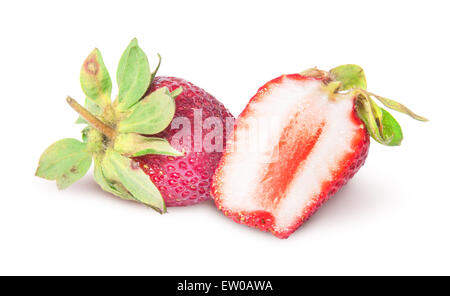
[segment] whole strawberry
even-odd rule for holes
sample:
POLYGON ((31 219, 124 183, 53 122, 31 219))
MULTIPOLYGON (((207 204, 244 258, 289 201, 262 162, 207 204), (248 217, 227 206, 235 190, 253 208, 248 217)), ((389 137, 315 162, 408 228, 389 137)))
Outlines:
POLYGON ((286 238, 308 219, 320 206, 348 182, 364 163, 368 153, 370 136, 378 142, 390 146, 400 145, 403 135, 399 124, 387 111, 376 105, 372 98, 376 98, 389 108, 405 113, 418 120, 425 121, 426 119, 415 114, 403 105, 389 99, 375 95, 367 91, 364 71, 357 65, 343 65, 327 72, 313 68, 298 74, 284 75, 266 83, 250 101, 237 120, 233 137, 230 141, 213 178, 212 193, 219 209, 236 222, 268 231, 281 238, 286 238), (259 141, 260 134, 254 133, 255 129, 262 130, 269 121, 270 132, 265 141, 259 141), (248 143, 258 142, 256 149, 248 143))
POLYGON ((81 86, 86 95, 85 108, 68 96, 67 103, 81 115, 77 122, 87 124, 82 133, 83 141, 72 139, 63 139, 52 144, 41 156, 36 175, 43 178, 56 181, 59 189, 66 188, 86 174, 94 159, 94 178, 103 190, 125 199, 141 202, 162 213, 166 211, 166 206, 185 205, 192 204, 209 198, 209 187, 212 174, 220 158, 225 134, 222 126, 231 115, 219 101, 201 89, 179 78, 154 77, 160 65, 151 73, 147 57, 138 45, 137 40, 133 39, 121 57, 117 72, 117 80, 119 91, 117 98, 112 103, 111 98, 112 83, 99 50, 95 49, 85 60, 81 69, 80 78, 81 86))

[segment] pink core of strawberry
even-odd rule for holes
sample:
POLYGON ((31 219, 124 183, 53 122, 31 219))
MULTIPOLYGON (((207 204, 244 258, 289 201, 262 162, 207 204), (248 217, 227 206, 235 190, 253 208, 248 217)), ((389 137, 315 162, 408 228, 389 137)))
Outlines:
MULTIPOLYGON (((354 151, 347 153, 337 166, 338 170, 333 172, 334 178, 330 181, 322 183, 321 193, 317 196, 315 196, 309 206, 304 209, 302 214, 295 224, 288 229, 281 232, 272 231, 275 236, 283 239, 288 237, 314 214, 325 202, 342 188, 356 173, 363 165, 367 157, 370 144, 370 136, 365 128, 360 130, 354 137, 351 145, 354 151)), ((362 125, 363 123, 357 114, 355 109, 350 115, 353 122, 357 125, 362 125)))
POLYGON ((324 124, 323 122, 314 133, 309 133, 310 130, 300 130, 296 128, 294 123, 297 119, 298 113, 292 120, 292 123, 287 125, 281 135, 278 145, 279 152, 278 161, 269 163, 262 181, 262 185, 257 195, 263 197, 263 206, 266 208, 271 208, 275 210, 280 202, 284 198, 288 188, 296 174, 301 168, 304 162, 308 157, 311 151, 314 147, 322 132, 324 124))

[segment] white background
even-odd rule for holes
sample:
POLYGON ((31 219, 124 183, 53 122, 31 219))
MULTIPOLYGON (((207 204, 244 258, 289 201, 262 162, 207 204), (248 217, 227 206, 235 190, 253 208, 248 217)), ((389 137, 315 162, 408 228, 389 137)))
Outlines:
POLYGON ((449 123, 450 102, 449 81, 449 8, 446 1, 133 1, 79 1, 2 1, 0 5, 0 59, 1 113, 0 274, 115 275, 335 275, 395 275, 450 274, 449 123), (100 48, 111 75, 115 77, 116 66, 122 52, 133 37, 137 37, 154 66, 158 51, 164 58, 159 74, 185 78, 212 93, 237 116, 260 85, 284 73, 293 73, 315 66, 324 69, 347 63, 357 63, 366 70, 369 90, 402 102, 418 113, 432 119, 427 123, 416 122, 404 115, 395 114, 403 128, 405 138, 402 147, 387 148, 373 142, 366 164, 348 184, 288 240, 280 240, 268 234, 239 225, 226 218, 209 202, 186 208, 170 208, 169 214, 162 216, 143 206, 115 198, 101 191, 94 182, 91 173, 65 191, 58 192, 55 183, 34 177, 39 156, 50 143, 65 137, 79 137, 80 126, 73 123, 77 116, 65 103, 66 94, 83 100, 78 76, 81 63, 94 46, 100 48))

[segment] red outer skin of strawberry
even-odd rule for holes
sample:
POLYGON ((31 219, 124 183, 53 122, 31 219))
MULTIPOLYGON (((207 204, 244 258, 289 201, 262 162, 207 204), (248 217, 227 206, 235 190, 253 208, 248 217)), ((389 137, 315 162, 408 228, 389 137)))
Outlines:
MULTIPOLYGON (((341 162, 339 166, 339 171, 335 174, 335 178, 328 182, 322 184, 321 193, 314 197, 310 206, 304 209, 303 213, 293 225, 282 233, 273 229, 273 218, 272 214, 266 211, 240 212, 235 212, 228 209, 223 206, 221 190, 220 186, 221 180, 221 171, 225 164, 227 152, 225 152, 216 170, 211 187, 212 194, 217 207, 227 216, 236 222, 242 224, 257 228, 263 231, 271 231, 276 237, 284 239, 288 237, 317 211, 321 205, 327 201, 332 196, 354 176, 364 163, 368 153, 370 142, 370 136, 365 128, 359 129, 352 141, 353 152, 347 154, 341 162)), ((236 122, 235 129, 239 125, 240 119, 245 117, 252 102, 258 101, 263 97, 272 84, 279 83, 283 77, 283 75, 268 82, 258 90, 255 96, 254 95, 243 111, 239 116, 236 122)), ((303 76, 299 74, 291 74, 286 76, 292 79, 301 80, 320 80, 322 79, 303 76)), ((354 107, 351 115, 355 125, 362 125, 364 124, 358 116, 354 107)))
MULTIPOLYGON (((139 164, 141 168, 150 178, 160 191, 168 207, 177 206, 185 206, 211 199, 210 188, 213 173, 221 158, 222 152, 203 152, 191 152, 179 157, 155 155, 145 155, 140 157, 134 158, 139 164)), ((220 118, 225 128, 225 118, 234 116, 217 99, 202 89, 187 81, 180 78, 159 76, 155 77, 150 87, 145 96, 162 87, 167 87, 171 92, 180 87, 184 88, 182 93, 176 97, 176 110, 174 118, 181 117, 187 117, 191 122, 191 135, 194 135, 194 109, 202 109, 203 120, 209 117, 214 116, 220 118)), ((154 136, 164 138, 170 142, 179 129, 172 129, 170 126, 162 132, 154 136)), ((194 140, 191 137, 191 146, 187 147, 183 142, 183 148, 193 151, 194 140)), ((227 132, 224 128, 223 137, 224 146, 227 132)), ((203 129, 203 136, 211 130, 203 129)))

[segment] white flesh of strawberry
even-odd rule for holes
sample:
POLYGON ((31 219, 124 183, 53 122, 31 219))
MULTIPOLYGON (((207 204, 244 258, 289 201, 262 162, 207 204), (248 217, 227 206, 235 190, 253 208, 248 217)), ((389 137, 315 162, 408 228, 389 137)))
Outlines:
POLYGON ((363 128, 352 120, 353 103, 351 99, 331 100, 319 81, 309 80, 297 80, 284 76, 280 83, 272 84, 270 90, 264 94, 262 98, 252 101, 245 116, 239 118, 233 154, 227 151, 222 174, 222 197, 223 206, 235 212, 264 210, 270 212, 275 217, 274 226, 275 230, 281 231, 294 224, 314 197, 320 194, 322 184, 327 180, 331 180, 340 160, 352 149, 351 142, 357 130, 363 128), (293 177, 280 196, 277 186, 264 186, 265 181, 271 183, 271 178, 275 178, 284 172, 277 170, 276 166, 284 161, 300 161, 286 151, 276 156, 279 139, 286 129, 295 130, 285 139, 299 145, 308 145, 301 141, 309 135, 317 135, 307 156, 293 173, 293 177), (271 172, 267 173, 269 162, 274 162, 271 172), (266 126, 270 122, 270 129, 266 126), (265 188, 262 195, 261 188, 265 188))

